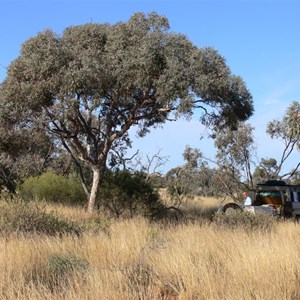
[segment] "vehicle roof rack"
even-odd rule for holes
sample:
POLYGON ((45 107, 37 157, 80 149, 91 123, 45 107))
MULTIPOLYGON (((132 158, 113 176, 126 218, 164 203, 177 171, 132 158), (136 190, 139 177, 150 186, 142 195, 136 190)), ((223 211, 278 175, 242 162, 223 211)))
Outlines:
POLYGON ((264 186, 286 186, 286 183, 284 181, 278 180, 269 180, 264 183, 260 183, 257 185, 264 186))

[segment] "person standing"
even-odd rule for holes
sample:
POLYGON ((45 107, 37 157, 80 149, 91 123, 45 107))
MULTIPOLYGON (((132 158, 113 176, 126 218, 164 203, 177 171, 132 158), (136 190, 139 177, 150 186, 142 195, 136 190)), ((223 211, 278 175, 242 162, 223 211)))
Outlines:
POLYGON ((248 196, 247 192, 244 192, 242 193, 244 202, 244 206, 247 206, 252 205, 252 199, 248 196))

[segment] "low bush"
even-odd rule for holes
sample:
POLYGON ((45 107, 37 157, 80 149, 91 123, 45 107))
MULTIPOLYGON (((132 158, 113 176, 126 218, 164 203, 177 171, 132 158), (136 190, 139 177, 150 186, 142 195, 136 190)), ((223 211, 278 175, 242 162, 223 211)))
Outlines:
POLYGON ((38 177, 28 177, 20 187, 20 194, 23 199, 28 200, 36 199, 40 200, 44 200, 48 202, 67 204, 86 204, 86 195, 83 190, 80 181, 78 177, 74 175, 69 177, 60 176, 50 172, 47 172, 38 177))
POLYGON ((116 217, 125 216, 129 216, 131 217, 138 214, 145 215, 145 216, 150 215, 157 210, 162 208, 163 204, 161 203, 159 195, 148 181, 143 173, 131 173, 128 171, 119 171, 117 172, 107 172, 105 179, 100 189, 99 198, 97 204, 99 208, 108 211, 116 217))
POLYGON ((61 254, 54 254, 50 255, 46 262, 46 263, 33 266, 33 269, 29 273, 28 279, 32 280, 34 284, 41 285, 41 284, 52 292, 60 292, 61 290, 65 290, 72 281, 74 276, 78 275, 82 278, 87 272, 89 265, 88 261, 70 253, 63 253, 61 254))
POLYGON ((14 200, 13 202, 1 201, 0 204, 0 234, 7 235, 17 233, 25 234, 29 233, 44 234, 52 236, 64 234, 75 234, 77 235, 81 233, 81 227, 72 222, 64 219, 54 212, 46 212, 44 208, 41 204, 29 202, 25 202, 21 200, 14 200))

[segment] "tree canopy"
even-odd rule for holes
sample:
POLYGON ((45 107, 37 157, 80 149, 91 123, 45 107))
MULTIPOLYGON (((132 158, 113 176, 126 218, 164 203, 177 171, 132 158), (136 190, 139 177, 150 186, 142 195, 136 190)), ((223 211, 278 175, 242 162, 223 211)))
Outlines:
POLYGON ((280 179, 288 178, 292 177, 299 172, 300 162, 297 163, 293 169, 289 172, 285 174, 280 174, 282 170, 284 164, 290 156, 292 152, 296 149, 300 150, 300 103, 296 101, 292 101, 294 102, 287 108, 284 116, 281 121, 277 120, 273 120, 267 124, 267 132, 271 138, 275 138, 281 140, 284 145, 284 149, 280 159, 277 165, 277 161, 273 164, 273 177, 280 179))
POLYGON ((8 69, 8 74, 1 86, 0 110, 8 118, 22 117, 29 129, 35 122, 43 123, 43 128, 57 140, 57 145, 63 145, 75 160, 80 160, 93 170, 93 182, 89 192, 89 210, 93 209, 99 184, 101 182, 110 151, 119 147, 131 145, 126 132, 133 126, 137 126, 138 132, 141 136, 145 135, 151 127, 159 125, 176 116, 190 116, 196 108, 201 111, 200 118, 205 125, 213 127, 236 127, 239 121, 246 121, 253 114, 253 104, 251 95, 242 79, 232 74, 223 57, 214 48, 198 48, 184 35, 172 32, 167 18, 154 12, 149 14, 136 13, 126 22, 120 22, 114 25, 90 23, 66 28, 60 36, 51 30, 46 30, 29 39, 23 43, 19 57, 12 62, 8 69))

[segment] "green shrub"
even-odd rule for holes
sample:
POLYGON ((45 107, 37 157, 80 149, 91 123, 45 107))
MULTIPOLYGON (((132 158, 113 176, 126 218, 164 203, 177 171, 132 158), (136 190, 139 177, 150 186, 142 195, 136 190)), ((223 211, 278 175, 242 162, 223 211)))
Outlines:
POLYGON ((88 261, 85 260, 70 253, 63 253, 61 254, 54 254, 50 256, 45 264, 41 264, 36 266, 33 266, 33 270, 29 270, 27 278, 33 281, 33 283, 40 285, 41 284, 53 292, 58 292, 65 289, 69 285, 76 274, 81 277, 86 275, 89 265, 88 261))
POLYGON ((20 187, 20 195, 26 200, 30 200, 35 199, 44 200, 48 202, 68 204, 86 204, 86 195, 83 190, 79 179, 77 176, 63 177, 50 172, 47 172, 38 177, 28 177, 20 187))
POLYGON ((149 215, 154 211, 162 207, 163 207, 158 194, 147 180, 144 174, 140 173, 131 173, 125 170, 126 171, 111 172, 107 172, 105 179, 100 188, 99 198, 97 203, 98 207, 107 210, 117 217, 128 214, 131 217, 137 214, 149 215))
POLYGON ((54 212, 47 213, 44 208, 40 204, 29 202, 30 203, 19 200, 12 202, 0 201, 0 234, 7 235, 17 233, 25 234, 29 233, 44 234, 52 236, 64 234, 75 234, 77 235, 81 233, 81 228, 71 221, 65 220, 60 217, 54 212))
POLYGON ((60 277, 64 276, 68 273, 72 271, 76 271, 85 272, 88 267, 88 262, 72 254, 68 253, 64 254, 55 254, 49 257, 47 265, 47 269, 51 274, 55 274, 55 276, 60 277))
POLYGON ((243 229, 248 231, 251 230, 259 230, 268 231, 272 229, 276 223, 277 219, 273 216, 262 213, 256 213, 246 212, 235 210, 229 214, 215 214, 213 218, 213 222, 217 225, 227 228, 234 229, 243 229))

